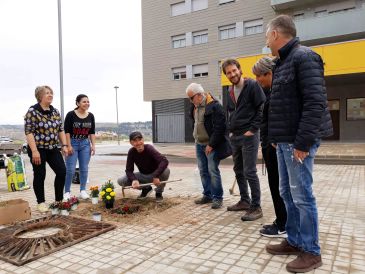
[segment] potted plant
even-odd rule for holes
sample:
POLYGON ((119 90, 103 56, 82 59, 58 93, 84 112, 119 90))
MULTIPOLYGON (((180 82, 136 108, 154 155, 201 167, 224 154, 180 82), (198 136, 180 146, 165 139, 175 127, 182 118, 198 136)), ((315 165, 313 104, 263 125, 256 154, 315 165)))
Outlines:
POLYGON ((108 209, 113 208, 114 203, 115 199, 115 195, 114 186, 110 179, 109 181, 104 184, 101 188, 100 196, 102 200, 105 204, 105 207, 108 209))
POLYGON ((92 204, 97 204, 98 202, 99 191, 99 187, 97 186, 91 186, 90 188, 91 194, 90 192, 92 204))
POLYGON ((78 206, 79 202, 79 200, 76 196, 72 196, 68 201, 70 202, 71 206, 71 210, 76 210, 78 206))
POLYGON ((92 215, 93 220, 96 221, 101 221, 101 213, 97 212, 94 212, 92 215))
POLYGON ((66 202, 60 202, 59 204, 59 208, 61 212, 61 215, 68 216, 69 214, 70 209, 71 211, 71 205, 69 201, 64 201, 66 202))
POLYGON ((61 203, 56 201, 52 203, 49 206, 50 210, 51 208, 52 215, 57 215, 60 213, 59 204, 61 203))

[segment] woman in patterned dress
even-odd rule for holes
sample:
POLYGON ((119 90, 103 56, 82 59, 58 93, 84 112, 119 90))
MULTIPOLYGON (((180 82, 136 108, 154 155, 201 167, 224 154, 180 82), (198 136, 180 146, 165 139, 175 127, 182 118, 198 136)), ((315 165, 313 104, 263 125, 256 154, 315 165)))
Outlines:
POLYGON ((48 86, 40 86, 35 89, 35 96, 38 103, 30 107, 25 116, 25 133, 28 145, 28 152, 33 168, 33 186, 38 205, 37 208, 42 213, 48 211, 48 207, 45 203, 44 183, 46 175, 46 161, 56 175, 54 180, 55 198, 56 201, 63 201, 63 191, 65 180, 66 170, 64 160, 60 151, 59 146, 61 145, 63 154, 67 155, 67 148, 65 135, 63 125, 59 111, 52 106, 53 96, 53 90, 48 86))

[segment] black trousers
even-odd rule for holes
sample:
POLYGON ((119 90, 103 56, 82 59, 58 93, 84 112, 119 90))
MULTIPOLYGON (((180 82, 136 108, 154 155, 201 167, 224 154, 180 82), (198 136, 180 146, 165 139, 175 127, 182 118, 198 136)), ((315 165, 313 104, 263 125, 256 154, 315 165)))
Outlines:
POLYGON ((28 156, 30 157, 33 169, 33 186, 34 190, 37 200, 38 204, 45 202, 44 182, 46 175, 46 163, 48 163, 52 170, 55 172, 56 176, 54 181, 55 199, 57 201, 63 201, 63 191, 65 182, 66 170, 65 164, 61 152, 57 149, 38 149, 41 159, 41 164, 37 165, 33 164, 32 159, 32 152, 28 146, 28 156))
POLYGON ((268 180, 273 203, 276 216, 276 220, 274 221, 278 227, 280 231, 285 231, 285 227, 287 216, 285 205, 280 195, 279 186, 279 175, 277 157, 276 150, 273 146, 269 145, 262 148, 262 153, 265 163, 268 175, 268 180))

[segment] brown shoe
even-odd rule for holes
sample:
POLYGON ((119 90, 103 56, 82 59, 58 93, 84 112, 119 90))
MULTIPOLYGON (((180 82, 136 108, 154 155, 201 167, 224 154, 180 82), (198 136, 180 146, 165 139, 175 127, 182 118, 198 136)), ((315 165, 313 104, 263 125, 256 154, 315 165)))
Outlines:
POLYGON ((242 221, 253 221, 258 219, 262 217, 263 217, 263 213, 261 207, 257 207, 253 208, 250 208, 241 218, 242 221))
POLYGON ((244 201, 241 201, 241 200, 235 204, 231 206, 229 206, 227 207, 227 211, 239 211, 248 210, 250 208, 250 204, 244 201))
POLYGON ((298 247, 295 247, 289 244, 285 238, 280 244, 272 245, 268 244, 267 246, 266 244, 266 251, 271 254, 276 255, 298 255, 302 252, 301 251, 298 247))
POLYGON ((314 255, 310 253, 306 252, 301 252, 296 259, 288 263, 286 267, 287 271, 297 273, 301 273, 308 272, 312 270, 321 266, 322 266, 322 264, 321 255, 314 255))

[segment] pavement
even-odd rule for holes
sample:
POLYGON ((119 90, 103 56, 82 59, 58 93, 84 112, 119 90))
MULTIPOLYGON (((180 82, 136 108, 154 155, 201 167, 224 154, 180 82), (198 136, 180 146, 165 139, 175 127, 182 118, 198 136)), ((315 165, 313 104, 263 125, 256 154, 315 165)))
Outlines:
MULTIPOLYGON (((291 256, 272 256, 265 251, 265 245, 269 243, 279 243, 280 239, 271 239, 260 236, 259 230, 263 224, 271 223, 275 218, 267 178, 262 174, 260 164, 257 171, 261 182, 263 218, 252 222, 242 222, 240 218, 243 212, 228 212, 225 207, 238 201, 239 197, 228 192, 235 178, 231 164, 227 163, 221 166, 224 191, 224 207, 215 211, 207 205, 198 206, 193 203, 193 199, 201 195, 201 182, 195 163, 193 145, 173 145, 157 144, 156 147, 170 159, 171 179, 183 179, 182 183, 172 183, 165 189, 164 196, 166 200, 177 198, 185 201, 157 214, 153 214, 138 222, 121 221, 116 229, 49 255, 20 267, 0 261, 0 273, 167 273, 286 273, 285 265, 295 257, 291 256)), ((365 265, 365 165, 334 164, 330 165, 316 164, 313 173, 314 181, 313 185, 318 207, 320 244, 322 248, 323 266, 309 273, 321 274, 330 273, 364 273, 365 265)), ((89 173, 90 185, 101 185, 109 178, 115 182, 125 168, 125 154, 128 150, 128 144, 124 143, 119 146, 112 144, 102 144, 97 146, 97 155, 91 159, 89 173)), ((319 155, 365 156, 365 144, 327 144, 322 145, 319 155)), ((36 202, 33 190, 11 193, 7 192, 4 172, 0 173, 0 201, 21 198, 29 202, 32 210, 32 219, 40 216, 36 210, 36 202)), ((47 170, 46 185, 46 202, 52 202, 54 198, 53 181, 54 175, 51 170, 47 170)), ((28 158, 25 156, 28 180, 32 183, 32 173, 28 158)), ((133 190, 126 190, 127 197, 136 197, 139 193, 133 190)), ((72 185, 72 192, 77 193, 79 185, 72 185)), ((117 189, 117 195, 121 195, 121 189, 117 189)))
MULTIPOLYGON (((365 165, 365 143, 345 143, 324 141, 319 148, 315 160, 316 163, 329 164, 338 164, 365 165)), ((162 153, 177 160, 183 161, 183 159, 195 159, 195 152, 193 144, 180 144, 182 143, 164 144, 158 143, 154 146, 162 153)), ((119 146, 115 146, 112 144, 104 144, 102 153, 113 155, 126 155, 130 146, 128 143, 123 143, 119 146)), ((258 162, 261 162, 262 155, 259 148, 258 158, 258 162)), ((231 164, 232 160, 228 159, 222 163, 231 164)))

